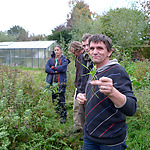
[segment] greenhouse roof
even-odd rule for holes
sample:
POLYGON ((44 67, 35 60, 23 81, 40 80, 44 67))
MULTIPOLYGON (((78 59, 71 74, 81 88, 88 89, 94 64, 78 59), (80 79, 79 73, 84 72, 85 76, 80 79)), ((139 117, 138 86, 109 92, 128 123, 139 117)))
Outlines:
POLYGON ((51 46, 52 44, 56 42, 57 41, 24 41, 22 42, 0 42, 0 49, 34 49, 47 48, 51 46))

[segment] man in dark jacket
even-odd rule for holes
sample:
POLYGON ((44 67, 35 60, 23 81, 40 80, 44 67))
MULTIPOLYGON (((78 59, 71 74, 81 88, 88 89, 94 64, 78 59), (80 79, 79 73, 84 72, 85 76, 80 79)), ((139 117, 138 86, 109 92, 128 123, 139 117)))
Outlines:
POLYGON ((70 62, 67 58, 66 56, 62 55, 62 49, 60 45, 56 45, 54 49, 54 54, 53 52, 52 56, 47 62, 45 66, 45 72, 47 73, 46 82, 47 82, 52 86, 57 86, 56 91, 52 91, 52 100, 54 104, 56 104, 55 108, 57 113, 60 113, 60 117, 62 118, 61 123, 66 123, 67 114, 65 98, 66 85, 67 81, 67 74, 66 76, 67 67, 70 62))
MULTIPOLYGON (((89 49, 90 51, 88 41, 89 39, 92 35, 88 33, 85 33, 82 37, 81 42, 82 40, 82 45, 84 49, 84 51, 80 56, 81 63, 80 64, 80 70, 78 82, 77 93, 76 91, 77 95, 79 93, 85 93, 86 84, 88 79, 89 73, 91 70, 93 66, 92 60, 91 59, 89 55, 89 49)), ((82 130, 84 128, 85 116, 85 105, 83 104, 79 104, 80 107, 79 108, 81 123, 82 130)), ((83 136, 79 139, 82 140, 83 140, 83 136)))
MULTIPOLYGON (((80 131, 83 133, 83 130, 85 118, 85 106, 81 104, 79 104, 76 100, 76 95, 79 93, 85 93, 85 87, 87 82, 88 76, 88 74, 91 68, 92 64, 91 65, 91 60, 88 54, 89 50, 88 43, 89 36, 90 38, 92 35, 87 33, 83 35, 82 39, 82 43, 78 42, 80 41, 75 41, 71 43, 69 49, 74 55, 76 59, 75 60, 76 73, 75 84, 76 89, 74 97, 73 114, 74 125, 77 129, 77 132, 80 131)), ((82 140, 83 140, 83 136, 79 139, 82 140)))
POLYGON ((83 127, 81 122, 81 118, 82 114, 80 111, 81 110, 80 107, 79 103, 76 101, 77 89, 79 85, 78 79, 79 81, 79 75, 81 71, 81 58, 80 56, 84 53, 84 49, 82 45, 79 41, 74 41, 70 44, 69 49, 69 51, 75 56, 75 60, 76 74, 74 83, 76 88, 74 96, 73 110, 73 114, 74 126, 76 129, 75 133, 76 132, 78 132, 83 131, 82 127, 83 127))
POLYGON ((125 150, 126 148, 125 139, 126 141, 127 131, 126 116, 132 116, 136 111, 136 102, 137 100, 133 93, 132 89, 132 85, 129 77, 127 73, 124 68, 120 65, 116 59, 108 60, 112 53, 112 42, 110 38, 104 35, 96 34, 89 39, 90 53, 91 58, 95 65, 94 72, 90 75, 87 83, 85 92, 84 94, 80 93, 77 96, 77 100, 81 105, 86 103, 85 116, 84 133, 83 150, 121 150, 125 150))

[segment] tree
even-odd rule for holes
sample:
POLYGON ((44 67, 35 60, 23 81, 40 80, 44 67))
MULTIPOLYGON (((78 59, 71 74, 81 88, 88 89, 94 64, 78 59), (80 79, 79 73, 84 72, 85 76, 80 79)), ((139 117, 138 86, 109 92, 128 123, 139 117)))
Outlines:
POLYGON ((68 44, 71 40, 72 36, 70 32, 72 31, 69 31, 65 25, 63 24, 64 25, 60 25, 53 29, 55 30, 52 30, 52 34, 47 36, 48 40, 56 40, 59 45, 60 43, 65 50, 66 50, 68 46, 68 44))
POLYGON ((71 31, 74 27, 76 22, 79 21, 79 20, 81 17, 82 16, 86 17, 84 18, 88 20, 89 19, 91 19, 91 14, 93 13, 91 13, 88 5, 83 2, 85 1, 81 0, 80 1, 78 0, 70 0, 69 3, 70 7, 72 8, 72 12, 70 14, 71 17, 69 18, 68 16, 67 23, 67 29, 68 27, 71 31))
POLYGON ((14 36, 8 35, 4 32, 0 31, 0 42, 7 42, 12 41, 16 41, 16 38, 14 36))
POLYGON ((145 41, 143 38, 143 36, 145 32, 148 28, 148 23, 146 19, 145 21, 145 14, 141 11, 134 8, 128 8, 130 9, 124 8, 116 8, 118 9, 111 10, 105 15, 99 18, 102 23, 102 24, 101 28, 103 29, 102 33, 110 37, 113 41, 113 43, 119 46, 121 46, 122 54, 125 53, 129 52, 132 53, 132 51, 136 45, 142 45, 145 41))
POLYGON ((14 25, 16 26, 14 26, 7 31, 8 35, 13 35, 11 36, 17 37, 15 38, 19 41, 24 41, 28 40, 28 32, 24 29, 22 27, 18 26, 14 25))
POLYGON ((32 36, 31 34, 29 38, 28 36, 28 40, 31 41, 43 41, 47 40, 46 36, 44 35, 36 35, 32 34, 32 36))
POLYGON ((72 7, 72 10, 70 14, 71 17, 67 19, 67 28, 73 32, 71 32, 72 34, 72 40, 81 40, 81 38, 83 34, 88 32, 91 31, 92 23, 92 17, 93 13, 90 11, 89 6, 88 4, 84 3, 84 1, 82 0, 78 1, 80 0, 73 0, 71 1, 70 2, 70 7, 72 7))
POLYGON ((150 1, 144 0, 146 1, 139 2, 142 7, 143 12, 146 14, 147 18, 145 18, 149 20, 150 18, 149 19, 150 15, 150 1))
POLYGON ((148 24, 148 28, 146 28, 142 38, 145 42, 143 47, 140 49, 137 50, 146 58, 150 59, 150 49, 149 51, 150 47, 150 23, 149 23, 150 21, 150 1, 146 1, 146 0, 142 2, 140 2, 140 4, 142 7, 141 12, 142 10, 145 14, 145 19, 149 24, 148 24))

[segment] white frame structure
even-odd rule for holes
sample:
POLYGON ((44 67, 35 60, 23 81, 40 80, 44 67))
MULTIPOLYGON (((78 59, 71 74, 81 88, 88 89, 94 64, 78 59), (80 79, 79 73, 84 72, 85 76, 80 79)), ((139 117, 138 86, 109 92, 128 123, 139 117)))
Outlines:
POLYGON ((0 65, 11 66, 19 66, 37 68, 43 68, 45 65, 46 61, 50 58, 55 45, 56 45, 56 41, 24 41, 22 42, 0 42, 0 65))

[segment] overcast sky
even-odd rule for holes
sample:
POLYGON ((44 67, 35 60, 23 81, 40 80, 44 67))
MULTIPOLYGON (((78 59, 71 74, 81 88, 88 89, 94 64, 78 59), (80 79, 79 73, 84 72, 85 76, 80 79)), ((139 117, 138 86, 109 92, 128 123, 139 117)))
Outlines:
MULTIPOLYGON (((31 34, 34 33, 35 35, 42 34, 49 35, 54 28, 66 22, 67 16, 71 10, 71 9, 68 4, 69 0, 0 0, 0 31, 5 31, 16 25, 18 25, 22 27, 31 34)), ((136 1, 134 0, 84 0, 84 2, 88 4, 90 8, 91 11, 100 14, 110 9, 111 8, 113 9, 117 7, 127 7, 131 6, 131 2, 136 1)))

